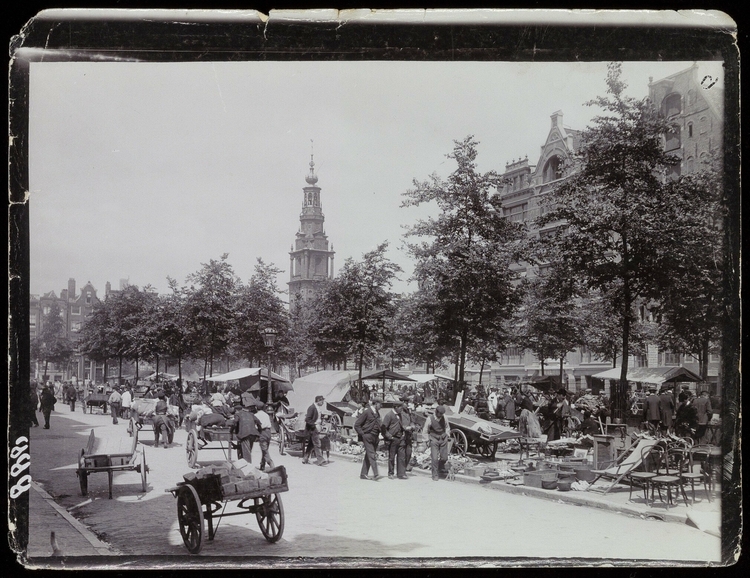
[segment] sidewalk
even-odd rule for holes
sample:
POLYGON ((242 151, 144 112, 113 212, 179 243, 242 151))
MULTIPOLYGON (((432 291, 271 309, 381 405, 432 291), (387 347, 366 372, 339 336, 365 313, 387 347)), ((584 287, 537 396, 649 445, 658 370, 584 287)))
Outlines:
MULTIPOLYGON (((658 500, 652 506, 646 505, 641 488, 633 488, 632 500, 629 500, 629 487, 625 484, 618 484, 605 495, 604 490, 610 484, 603 480, 598 482, 588 491, 570 491, 564 492, 514 484, 499 480, 488 482, 476 477, 456 473, 454 482, 480 485, 488 489, 575 505, 597 508, 620 514, 675 523, 689 523, 710 534, 719 536, 721 524, 721 488, 716 484, 709 503, 702 485, 696 484, 695 490, 696 502, 692 504, 692 492, 687 488, 688 506, 681 496, 674 498, 674 504, 667 509, 665 503, 658 500)), ((330 451, 332 455, 352 461, 361 461, 361 456, 330 451)), ((430 476, 432 471, 414 468, 410 474, 430 476)), ((379 459, 378 464, 386 468, 386 463, 379 459)))
POLYGON ((28 538, 27 557, 30 566, 40 565, 45 566, 50 565, 51 560, 41 560, 50 558, 54 559, 59 557, 60 565, 64 565, 64 558, 70 556, 98 556, 115 554, 107 544, 101 541, 89 530, 62 507, 36 482, 32 482, 29 492, 29 519, 35 522, 30 525, 28 538), (51 536, 53 532, 57 552, 53 549, 51 536))

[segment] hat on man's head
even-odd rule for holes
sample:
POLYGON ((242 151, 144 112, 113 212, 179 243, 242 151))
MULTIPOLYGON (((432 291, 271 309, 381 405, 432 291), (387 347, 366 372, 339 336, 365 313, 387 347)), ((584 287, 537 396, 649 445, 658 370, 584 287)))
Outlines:
POLYGON ((315 398, 315 402, 324 401, 325 397, 321 395, 317 395, 315 398))
POLYGON ((445 414, 445 407, 442 405, 438 405, 435 409, 435 414, 439 416, 441 416, 445 414))

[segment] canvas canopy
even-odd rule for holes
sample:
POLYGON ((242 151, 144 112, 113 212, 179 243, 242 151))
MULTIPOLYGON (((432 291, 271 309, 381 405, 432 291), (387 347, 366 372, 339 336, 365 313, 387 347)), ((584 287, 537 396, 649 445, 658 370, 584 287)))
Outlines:
POLYGON ((453 381, 453 378, 440 374, 412 374, 408 376, 412 380, 417 382, 421 384, 438 379, 453 381))
MULTIPOLYGON (((688 369, 683 367, 654 367, 652 368, 640 367, 638 368, 629 368, 627 372, 627 381, 655 384, 660 385, 667 382, 700 382, 702 378, 688 369)), ((620 380, 621 368, 617 367, 591 376, 598 379, 620 380)))
MULTIPOLYGON (((215 382, 222 381, 239 380, 247 377, 260 375, 264 377, 268 377, 268 371, 260 368, 241 368, 230 372, 210 377, 207 378, 207 381, 215 382)), ((288 382, 289 380, 271 371, 271 377, 272 381, 288 382)))
POLYGON ((309 406, 313 404, 316 396, 321 394, 327 402, 334 403, 342 401, 348 392, 351 386, 358 378, 358 371, 346 371, 324 370, 296 379, 293 384, 294 390, 287 394, 290 404, 297 412, 305 412, 309 406))

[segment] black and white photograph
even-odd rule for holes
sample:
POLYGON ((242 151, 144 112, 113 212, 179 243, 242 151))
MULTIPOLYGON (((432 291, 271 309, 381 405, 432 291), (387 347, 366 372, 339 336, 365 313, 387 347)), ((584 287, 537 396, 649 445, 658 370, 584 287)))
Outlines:
POLYGON ((9 268, 10 322, 9 530, 18 565, 31 569, 86 568, 235 568, 580 566, 708 567, 732 565, 739 554, 741 491, 739 471, 739 68, 733 19, 721 12, 586 15, 540 11, 431 11, 278 13, 136 10, 52 10, 38 14, 11 43, 9 268))

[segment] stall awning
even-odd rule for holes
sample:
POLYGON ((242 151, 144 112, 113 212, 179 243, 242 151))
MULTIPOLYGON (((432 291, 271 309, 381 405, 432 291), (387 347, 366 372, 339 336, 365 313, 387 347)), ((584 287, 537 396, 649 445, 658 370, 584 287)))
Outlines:
MULTIPOLYGON (((629 368, 627 372, 627 381, 655 384, 658 385, 668 382, 699 382, 703 380, 698 375, 686 368, 682 367, 642 367, 638 368, 629 368)), ((620 379, 621 368, 617 367, 593 375, 592 377, 599 379, 616 380, 620 379)))
MULTIPOLYGON (((217 382, 218 381, 223 381, 238 380, 246 377, 260 375, 267 377, 268 373, 267 370, 259 368, 242 368, 230 372, 210 377, 207 378, 207 381, 217 382)), ((271 371, 271 381, 288 382, 287 379, 271 371)))
POLYGON ((438 379, 453 381, 455 380, 451 377, 440 374, 412 374, 408 377, 421 384, 438 379))
POLYGON ((293 384, 295 391, 290 391, 287 395, 291 407, 300 412, 305 412, 312 403, 317 395, 322 395, 327 402, 334 403, 341 402, 348 392, 351 386, 358 378, 358 371, 341 371, 327 370, 318 372, 296 379, 293 384))
POLYGON ((414 381, 414 380, 406 376, 390 370, 375 370, 362 375, 362 380, 369 379, 373 379, 382 380, 387 379, 391 380, 408 381, 414 381))

